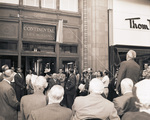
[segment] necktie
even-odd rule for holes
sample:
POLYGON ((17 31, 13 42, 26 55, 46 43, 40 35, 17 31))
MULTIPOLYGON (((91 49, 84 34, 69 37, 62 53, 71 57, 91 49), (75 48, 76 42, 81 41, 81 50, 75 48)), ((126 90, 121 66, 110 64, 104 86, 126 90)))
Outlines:
POLYGON ((22 75, 19 73, 18 73, 21 78, 22 78, 22 75))

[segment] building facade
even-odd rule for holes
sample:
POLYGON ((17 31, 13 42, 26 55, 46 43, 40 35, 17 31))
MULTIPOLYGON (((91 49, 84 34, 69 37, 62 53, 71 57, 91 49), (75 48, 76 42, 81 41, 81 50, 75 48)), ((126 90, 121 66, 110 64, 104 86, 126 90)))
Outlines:
POLYGON ((59 68, 68 69, 68 67, 77 66, 80 71, 89 67, 93 68, 94 71, 101 69, 108 68, 108 38, 107 5, 107 1, 103 0, 102 1, 90 0, 91 1, 83 0, 20 0, 9 0, 7 1, 1 0, 0 7, 0 27, 2 28, 0 32, 0 37, 1 45, 0 50, 1 61, 0 65, 5 63, 11 66, 17 67, 21 67, 25 70, 32 69, 40 75, 45 66, 49 66, 53 72, 57 72, 59 68))
POLYGON ((108 59, 109 54, 108 49, 108 16, 107 12, 108 6, 108 1, 106 0, 83 0, 83 10, 82 14, 83 33, 83 61, 83 68, 85 68, 89 67, 93 68, 93 71, 108 69, 108 63, 109 57, 108 59))
POLYGON ((137 57, 136 61, 142 66, 144 62, 150 62, 149 54, 150 52, 149 48, 150 44, 149 40, 150 38, 150 0, 136 0, 132 1, 128 0, 6 0, 0 0, 0 65, 7 64, 10 66, 18 67, 22 67, 24 71, 31 69, 35 70, 38 74, 42 73, 45 67, 50 67, 52 72, 58 72, 58 68, 62 68, 66 71, 71 67, 77 66, 80 72, 84 69, 91 68, 95 71, 100 70, 109 69, 111 74, 114 75, 116 69, 121 61, 125 60, 125 55, 129 49, 134 49, 137 53, 137 57))
POLYGON ((74 4, 72 5, 69 0, 60 0, 62 1, 56 0, 7 0, 9 1, 0 0, 0 29, 1 27, 0 34, 0 65, 7 64, 11 67, 11 66, 18 67, 22 67, 24 71, 31 69, 35 71, 38 75, 43 73, 45 67, 50 67, 52 73, 57 72, 59 68, 63 68, 64 70, 68 70, 67 68, 75 65, 80 67, 80 61, 79 63, 80 56, 81 40, 80 42, 81 31, 80 27, 81 21, 81 17, 80 12, 78 6, 78 0, 73 0, 74 4))
POLYGON ((114 75, 115 72, 117 67, 119 67, 119 63, 124 60, 126 60, 126 55, 127 51, 131 49, 135 50, 137 55, 136 62, 141 66, 141 70, 143 70, 143 66, 145 62, 150 64, 150 18, 150 1, 148 0, 132 0, 134 1, 126 0, 109 0, 108 3, 108 13, 109 25, 108 23, 109 29, 109 58, 110 58, 109 62, 109 66, 110 70, 114 75))

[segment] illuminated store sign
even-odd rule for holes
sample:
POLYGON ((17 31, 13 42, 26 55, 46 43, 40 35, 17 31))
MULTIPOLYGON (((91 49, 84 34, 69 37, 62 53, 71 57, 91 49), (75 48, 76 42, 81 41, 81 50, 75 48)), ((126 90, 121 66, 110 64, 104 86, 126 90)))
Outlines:
MULTIPOLYGON (((150 29, 149 25, 143 24, 142 23, 140 24, 135 22, 140 19, 139 17, 137 18, 128 18, 124 20, 129 20, 130 28, 139 29, 150 30, 150 29)), ((148 18, 147 20, 149 23, 150 25, 150 20, 148 18)))

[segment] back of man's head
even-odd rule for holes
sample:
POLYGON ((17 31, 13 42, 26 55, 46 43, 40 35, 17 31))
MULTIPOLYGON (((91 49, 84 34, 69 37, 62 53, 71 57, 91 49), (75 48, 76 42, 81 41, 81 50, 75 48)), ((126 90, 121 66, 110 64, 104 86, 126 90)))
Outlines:
POLYGON ((150 89, 150 80, 149 79, 145 79, 135 84, 136 96, 138 99, 138 103, 141 105, 139 106, 143 108, 141 109, 150 110, 150 91, 149 93, 150 89))
POLYGON ((8 64, 7 66, 6 64, 2 66, 2 72, 6 72, 4 71, 9 69, 8 64))
POLYGON ((133 81, 129 78, 124 78, 121 82, 121 90, 122 94, 124 94, 128 92, 132 92, 133 85, 133 81))
POLYGON ((49 103, 50 104, 56 103, 60 103, 62 101, 64 93, 64 88, 62 86, 58 85, 54 85, 50 90, 48 93, 49 103))
POLYGON ((19 67, 16 69, 18 70, 16 71, 21 73, 22 71, 23 70, 19 67))
POLYGON ((12 69, 10 70, 15 71, 15 68, 13 67, 10 68, 12 69))
POLYGON ((92 68, 89 68, 87 69, 88 73, 92 73, 92 68))
POLYGON ((92 93, 98 94, 102 94, 104 90, 104 85, 102 81, 97 78, 93 78, 90 82, 89 87, 89 92, 92 93))
POLYGON ((12 81, 14 76, 13 73, 14 72, 10 69, 8 69, 4 71, 4 79, 6 79, 10 81, 12 81))
POLYGON ((33 86, 36 92, 37 89, 38 90, 44 90, 44 88, 46 88, 48 84, 46 78, 42 76, 38 76, 37 78, 36 76, 34 83, 33 81, 33 86))
POLYGON ((128 60, 136 58, 136 52, 134 50, 130 50, 127 52, 126 59, 128 60))

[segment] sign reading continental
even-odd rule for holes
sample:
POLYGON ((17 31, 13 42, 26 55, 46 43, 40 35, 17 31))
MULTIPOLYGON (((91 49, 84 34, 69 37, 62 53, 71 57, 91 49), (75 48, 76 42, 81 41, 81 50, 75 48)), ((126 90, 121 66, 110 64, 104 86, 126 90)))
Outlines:
POLYGON ((29 24, 25 23, 23 25, 23 38, 39 39, 49 40, 54 41, 56 41, 56 26, 48 25, 33 24, 29 24))

